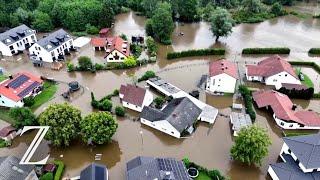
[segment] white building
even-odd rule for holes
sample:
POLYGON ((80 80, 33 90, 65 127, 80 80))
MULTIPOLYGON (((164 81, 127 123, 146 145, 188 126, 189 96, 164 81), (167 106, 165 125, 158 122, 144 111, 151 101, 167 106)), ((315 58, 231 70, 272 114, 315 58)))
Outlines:
POLYGON ((319 115, 315 112, 308 110, 296 110, 297 107, 292 102, 288 97, 288 96, 278 92, 272 90, 263 91, 258 91, 253 93, 253 98, 259 109, 264 107, 268 109, 272 109, 273 113, 273 117, 278 126, 284 129, 320 129, 320 119, 319 115))
POLYGON ((206 86, 206 90, 215 94, 224 93, 234 93, 236 85, 238 78, 237 68, 236 64, 226 60, 220 60, 218 61, 214 61, 210 63, 209 72, 209 76, 207 80, 206 86))
POLYGON ((148 106, 153 102, 153 97, 152 93, 148 90, 144 89, 140 87, 128 84, 125 86, 126 85, 121 85, 119 96, 122 102, 122 105, 127 108, 131 109, 135 111, 141 112, 143 108, 143 107, 148 106))
POLYGON ((19 26, 18 26, 2 33, 0 35, 0 56, 2 55, 7 56, 11 56, 18 53, 23 51, 28 48, 32 45, 37 41, 36 34, 35 30, 33 30, 25 25, 24 24, 19 26))
POLYGON ((51 63, 60 60, 64 60, 65 55, 70 53, 71 52, 69 51, 74 49, 72 37, 66 32, 62 29, 61 29, 54 32, 40 40, 29 49, 30 55, 31 60, 36 61, 42 61, 51 63))
POLYGON ((268 173, 273 180, 286 180, 290 179, 305 180, 316 180, 320 179, 320 158, 319 160, 320 152, 319 153, 320 146, 320 134, 313 134, 309 135, 290 137, 283 137, 284 142, 280 154, 280 156, 283 162, 270 165, 268 169, 268 173))
POLYGON ((186 134, 184 133, 191 134, 194 130, 194 125, 201 113, 203 111, 193 103, 190 99, 186 97, 181 98, 173 99, 161 110, 149 107, 144 107, 140 115, 141 123, 151 127, 167 134, 174 137, 179 138, 186 134))
POLYGON ((31 74, 32 73, 22 72, 24 73, 19 73, 9 77, 9 79, 5 80, 0 83, 0 106, 9 107, 22 107, 24 104, 23 99, 30 96, 35 96, 40 93, 41 93, 43 81, 38 77, 31 74))
POLYGON ((299 79, 291 65, 284 59, 277 55, 276 55, 265 59, 261 61, 256 65, 247 65, 246 68, 246 77, 248 81, 258 81, 266 84, 267 85, 271 85, 275 86, 276 89, 280 89, 282 87, 282 83, 293 84, 301 84, 300 80, 299 79))
MULTIPOLYGON (((125 59, 130 56, 130 44, 126 41, 121 38, 122 37, 117 36, 116 37, 112 37, 106 38, 106 53, 105 60, 108 62, 124 62, 125 59)), ((100 50, 101 48, 99 44, 100 50)))

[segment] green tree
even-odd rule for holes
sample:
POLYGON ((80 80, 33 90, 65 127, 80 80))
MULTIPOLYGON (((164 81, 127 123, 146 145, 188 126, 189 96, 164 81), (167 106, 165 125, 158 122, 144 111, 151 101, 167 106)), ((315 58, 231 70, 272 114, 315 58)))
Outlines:
POLYGON ((90 58, 86 56, 82 56, 78 58, 78 63, 80 70, 90 70, 93 66, 93 64, 90 58))
POLYGON ((144 10, 144 13, 148 18, 152 17, 153 14, 156 9, 156 6, 155 5, 157 4, 158 0, 143 0, 141 4, 144 10))
POLYGON ((38 119, 39 124, 42 126, 50 126, 50 128, 47 133, 45 137, 46 139, 51 141, 53 145, 58 146, 69 146, 71 141, 76 138, 78 132, 79 126, 79 124, 81 120, 81 114, 80 110, 66 103, 62 104, 53 104, 51 105, 41 113, 38 119))
POLYGON ((106 112, 94 112, 85 117, 82 121, 81 119, 80 125, 81 133, 83 141, 87 143, 102 144, 110 142, 112 137, 116 131, 118 125, 116 121, 110 113, 106 112))
POLYGON ((231 151, 231 156, 236 160, 246 164, 250 165, 255 163, 261 165, 261 162, 264 157, 268 155, 268 148, 270 144, 271 146, 271 141, 265 129, 253 125, 245 128, 243 128, 239 131, 238 136, 235 140, 235 144, 232 146, 231 151))
POLYGON ((262 4, 260 0, 244 0, 242 4, 243 4, 243 6, 244 10, 248 13, 261 13, 266 12, 266 7, 262 4))
POLYGON ((27 126, 36 125, 36 118, 32 111, 28 108, 24 107, 14 107, 16 108, 11 108, 9 112, 9 116, 14 120, 14 122, 13 126, 16 128, 20 128, 24 126, 27 126))
POLYGON ((147 46, 148 52, 151 56, 155 56, 157 52, 158 48, 157 44, 156 43, 152 37, 150 36, 148 36, 146 40, 146 44, 147 46))
POLYGON ((34 13, 34 21, 32 23, 33 28, 41 32, 48 32, 52 30, 53 30, 54 27, 51 20, 50 16, 46 13, 36 10, 34 13))
POLYGON ((51 173, 47 173, 45 174, 39 178, 41 179, 39 180, 53 180, 53 174, 51 173))
POLYGON ((19 23, 24 23, 22 24, 30 25, 33 17, 31 12, 24 9, 20 7, 19 7, 14 14, 15 17, 16 15, 19 21, 19 23))
POLYGON ((99 33, 99 29, 96 27, 89 24, 87 24, 86 27, 86 32, 89 34, 94 35, 99 33))
POLYGON ((127 57, 124 61, 124 63, 126 67, 135 67, 137 64, 137 60, 132 56, 127 57))
POLYGON ((198 4, 198 0, 177 0, 178 2, 178 8, 179 20, 185 22, 191 22, 199 19, 198 13, 197 10, 198 4))
POLYGON ((216 36, 216 42, 222 36, 227 36, 231 34, 232 33, 233 21, 233 20, 230 14, 227 10, 221 8, 217 8, 212 15, 210 19, 212 33, 216 36))
POLYGON ((100 105, 98 105, 100 110, 107 111, 111 112, 112 108, 112 106, 113 106, 111 101, 108 99, 104 99, 103 101, 98 104, 100 105))
POLYGON ((285 10, 284 10, 282 5, 278 2, 277 2, 272 5, 270 10, 272 14, 274 14, 276 16, 281 16, 285 14, 285 10))
POLYGON ((162 2, 164 3, 158 3, 157 8, 154 13, 150 21, 147 22, 146 27, 148 34, 148 35, 152 35, 153 37, 159 41, 164 44, 171 44, 171 35, 174 29, 174 25, 172 17, 171 5, 166 2, 162 2), (148 32, 152 30, 152 33, 148 32))
POLYGON ((159 109, 161 109, 164 103, 165 103, 165 99, 162 97, 159 96, 154 99, 155 107, 159 109))
POLYGON ((116 106, 115 111, 116 115, 119 116, 124 117, 126 112, 125 113, 125 109, 121 106, 116 106))

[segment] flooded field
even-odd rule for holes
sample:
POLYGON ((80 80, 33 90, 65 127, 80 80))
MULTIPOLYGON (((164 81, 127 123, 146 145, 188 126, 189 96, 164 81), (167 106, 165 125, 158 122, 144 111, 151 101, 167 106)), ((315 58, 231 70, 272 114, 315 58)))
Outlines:
MULTIPOLYGON (((240 72, 243 73, 244 65, 261 60, 265 56, 251 57, 243 57, 239 54, 244 47, 267 47, 284 46, 292 49, 291 55, 285 58, 292 60, 305 60, 319 63, 320 57, 309 57, 307 51, 312 47, 320 47, 320 39, 314 37, 320 37, 320 21, 312 19, 300 20, 292 15, 256 24, 245 24, 234 27, 233 32, 229 38, 221 38, 221 42, 215 43, 208 24, 203 22, 191 24, 177 25, 172 36, 173 44, 169 46, 160 46, 157 63, 125 71, 121 70, 92 73, 77 72, 69 73, 64 69, 60 71, 53 71, 47 68, 34 68, 26 56, 15 56, 14 59, 23 58, 18 61, 11 59, 0 62, 0 66, 11 73, 23 70, 31 71, 39 75, 43 75, 67 82, 77 80, 85 87, 84 93, 80 96, 73 99, 70 103, 82 110, 84 114, 92 112, 90 104, 90 91, 94 92, 97 98, 101 97, 120 87, 124 83, 131 83, 131 78, 127 75, 134 74, 138 77, 148 70, 156 71, 160 77, 188 92, 195 89, 198 81, 202 75, 208 73, 208 62, 221 57, 204 57, 187 58, 169 61, 165 59, 166 53, 170 51, 178 51, 196 48, 223 47, 228 50, 227 59, 237 62, 240 67, 240 72), (184 32, 185 36, 176 36, 180 32, 184 32)), ((148 127, 141 125, 139 121, 133 121, 138 117, 137 113, 129 112, 130 118, 118 119, 119 127, 113 138, 113 142, 107 145, 95 147, 88 147, 78 142, 74 142, 70 148, 50 148, 46 142, 42 143, 34 159, 42 158, 49 153, 54 158, 63 160, 66 164, 65 176, 71 177, 78 175, 83 167, 93 161, 95 154, 103 154, 100 163, 106 164, 109 170, 110 179, 125 179, 125 162, 139 155, 152 156, 165 156, 179 158, 188 157, 193 161, 208 168, 215 168, 233 179, 265 179, 268 164, 276 162, 282 143, 282 132, 275 124, 270 114, 264 111, 257 110, 257 124, 268 129, 268 133, 272 140, 269 156, 264 159, 261 167, 249 167, 233 162, 230 157, 229 151, 233 143, 233 138, 230 131, 229 119, 219 115, 213 127, 201 122, 192 137, 184 139, 176 139, 148 127)), ((114 34, 145 35, 144 24, 146 19, 131 12, 124 14, 118 15, 113 30, 114 34)), ((233 101, 231 96, 211 96, 202 92, 200 99, 218 108, 222 114, 227 114, 231 112, 230 107, 233 101)), ((14 140, 13 146, 8 149, 0 149, 0 155, 14 154, 21 157, 35 134, 30 133, 14 140)), ((86 45, 78 52, 70 57, 75 63, 77 57, 84 55, 91 56, 95 62, 103 62, 103 52, 94 52, 90 45, 86 45)), ((300 106, 320 112, 320 102, 315 100, 308 101, 297 100, 293 101, 300 106)), ((60 103, 66 101, 59 95, 66 90, 66 86, 61 84, 55 98, 38 109, 37 113, 41 112, 48 104, 56 102, 60 103)), ((303 68, 303 72, 307 74, 314 82, 317 91, 319 91, 319 78, 312 69, 303 68)), ((116 97, 113 102, 120 103, 116 97)), ((254 84, 258 88, 263 86, 254 84)), ((141 86, 146 85, 141 82, 141 86)))

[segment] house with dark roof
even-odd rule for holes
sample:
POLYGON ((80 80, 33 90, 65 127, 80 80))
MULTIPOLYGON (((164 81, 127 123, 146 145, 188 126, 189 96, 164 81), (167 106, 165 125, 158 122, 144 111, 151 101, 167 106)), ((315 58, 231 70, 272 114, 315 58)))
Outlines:
POLYGON ((189 174, 188 176, 187 170, 183 162, 182 161, 178 161, 172 158, 159 158, 139 156, 127 162, 126 167, 126 180, 186 180, 190 179, 189 174))
POLYGON ((122 102, 122 105, 125 107, 135 111, 141 112, 142 110, 145 106, 149 106, 153 101, 153 96, 151 92, 150 91, 140 87, 133 85, 128 84, 126 85, 121 85, 119 93, 119 96, 122 102))
POLYGON ((116 37, 107 37, 106 40, 106 56, 104 57, 107 62, 124 62, 125 59, 130 56, 130 44, 125 40, 118 36, 114 36, 116 37))
POLYGON ((184 97, 178 98, 172 100, 161 110, 145 106, 141 112, 140 117, 141 123, 156 129, 174 137, 179 138, 186 133, 191 134, 194 130, 194 124, 199 118, 202 111, 199 107, 194 104, 188 97, 184 97))
POLYGON ((249 81, 258 81, 267 85, 271 85, 275 86, 276 89, 280 89, 282 87, 282 83, 293 84, 301 84, 301 83, 293 68, 288 61, 277 55, 276 55, 269 57, 261 61, 256 65, 247 65, 246 68, 246 79, 249 81))
POLYGON ((8 156, 4 157, 0 157, 0 179, 3 180, 38 180, 38 178, 34 170, 35 166, 33 165, 23 165, 19 164, 20 160, 20 159, 14 156, 8 156))
POLYGON ((106 166, 101 164, 93 163, 92 163, 86 167, 86 168, 81 171, 80 176, 80 180, 108 180, 108 171, 106 166))
POLYGON ((238 79, 238 70, 236 64, 227 60, 223 59, 222 60, 214 61, 210 63, 209 68, 209 76, 207 80, 206 86, 206 90, 210 92, 215 94, 224 93, 234 93, 236 84, 238 79))
POLYGON ((62 29, 60 29, 56 31, 41 39, 29 49, 30 55, 30 59, 33 61, 42 61, 51 63, 60 60, 64 60, 65 55, 70 53, 71 52, 69 51, 74 49, 72 37, 65 31, 62 29))
POLYGON ((23 24, 21 25, 16 27, 8 30, 2 33, 0 33, 0 55, 9 56, 11 56, 18 53, 23 51, 28 48, 32 45, 37 41, 36 35, 36 31, 30 28, 23 24))
POLYGON ((281 158, 283 162, 273 164, 269 165, 268 172, 270 176, 273 180, 316 180, 320 179, 320 133, 316 134, 291 137, 284 137, 283 139, 284 143, 281 150, 280 154, 280 158, 281 158))
POLYGON ((11 107, 22 107, 24 104, 23 99, 30 96, 35 96, 41 93, 43 82, 40 77, 34 75, 28 72, 22 72, 11 76, 7 79, 1 82, 0 83, 0 106, 11 107))
POLYGON ((320 129, 320 119, 319 115, 315 112, 310 110, 296 110, 297 106, 292 103, 288 96, 279 92, 272 90, 268 90, 266 91, 262 90, 253 93, 253 98, 258 108, 263 108, 270 109, 274 112, 273 117, 277 124, 279 126, 284 129, 320 129))

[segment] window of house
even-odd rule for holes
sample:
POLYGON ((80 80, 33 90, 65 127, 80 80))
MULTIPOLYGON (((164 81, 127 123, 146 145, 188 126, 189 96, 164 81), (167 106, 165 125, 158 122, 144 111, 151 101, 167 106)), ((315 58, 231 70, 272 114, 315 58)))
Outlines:
POLYGON ((11 46, 13 45, 9 46, 10 50, 13 50, 13 46, 11 46))
POLYGON ((109 60, 113 60, 113 58, 109 58, 109 60))
POLYGON ((273 79, 273 82, 277 82, 277 79, 273 79))
POLYGON ((54 52, 51 52, 51 56, 54 57, 54 52))
POLYGON ((282 126, 284 126, 284 123, 282 122, 279 124, 282 126))
POLYGON ((281 74, 279 74, 279 77, 281 77, 281 74))
POLYGON ((171 133, 174 134, 173 130, 171 133))
POLYGON ((167 130, 165 128, 161 128, 165 131, 167 130))
POLYGON ((288 153, 291 153, 291 151, 292 150, 288 149, 288 153))
POLYGON ((293 124, 292 124, 288 127, 293 127, 293 124))
POLYGON ((128 105, 129 105, 128 101, 127 104, 128 105))
POLYGON ((3 104, 6 102, 2 101, 3 104))
POLYGON ((22 45, 22 42, 20 40, 20 45, 22 45))
POLYGON ((287 74, 285 74, 285 77, 287 77, 287 74))
POLYGON ((124 57, 121 57, 121 60, 124 60, 124 57))

